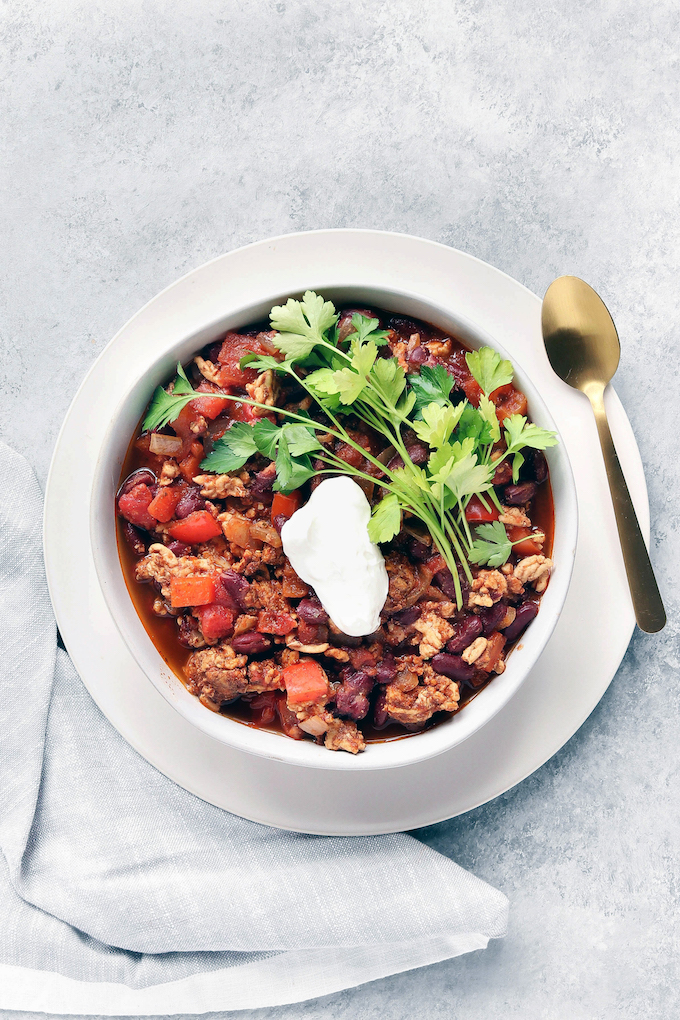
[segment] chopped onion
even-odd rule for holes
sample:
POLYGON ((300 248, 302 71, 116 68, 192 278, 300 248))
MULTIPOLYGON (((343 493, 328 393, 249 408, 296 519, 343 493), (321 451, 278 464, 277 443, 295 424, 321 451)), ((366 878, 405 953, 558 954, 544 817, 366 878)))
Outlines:
POLYGON ((149 448, 151 453, 156 454, 170 456, 175 456, 181 452, 183 445, 183 440, 176 436, 172 436, 155 433, 151 434, 149 448))

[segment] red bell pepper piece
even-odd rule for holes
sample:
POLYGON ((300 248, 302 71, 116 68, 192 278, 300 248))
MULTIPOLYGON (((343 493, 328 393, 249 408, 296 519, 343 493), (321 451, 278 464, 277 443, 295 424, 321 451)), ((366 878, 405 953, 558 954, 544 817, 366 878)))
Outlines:
POLYGON ((207 541, 222 534, 222 530, 218 522, 205 510, 199 510, 191 513, 185 518, 170 526, 169 532, 173 538, 191 545, 207 541))
POLYGON ((290 493, 286 494, 279 492, 275 493, 272 503, 271 516, 272 520, 277 516, 283 516, 288 519, 299 509, 301 502, 301 495, 300 490, 295 490, 290 493))
POLYGON ((157 494, 149 505, 148 510, 149 514, 158 521, 165 523, 173 518, 177 505, 182 497, 184 489, 176 486, 161 486, 157 494))
POLYGON ((170 578, 170 595, 172 608, 207 605, 213 601, 215 594, 215 583, 213 578, 207 574, 202 576, 174 577, 170 578))
POLYGON ((284 668, 283 677, 287 693, 287 700, 289 705, 326 701, 329 693, 329 685, 325 672, 316 660, 310 659, 301 659, 301 660, 284 668))

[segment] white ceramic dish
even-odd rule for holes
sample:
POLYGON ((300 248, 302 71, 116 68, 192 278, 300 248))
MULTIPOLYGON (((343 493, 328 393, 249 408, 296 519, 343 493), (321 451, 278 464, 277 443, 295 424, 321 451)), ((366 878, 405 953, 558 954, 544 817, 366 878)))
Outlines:
MULTIPOLYGON (((457 714, 428 731, 400 740, 370 744, 362 754, 333 753, 309 740, 294 741, 279 733, 254 728, 207 710, 183 685, 163 660, 138 617, 124 581, 117 551, 113 509, 123 461, 133 432, 158 383, 166 383, 178 361, 185 362, 206 343, 267 317, 271 307, 291 296, 278 288, 278 282, 264 275, 261 299, 245 307, 234 307, 226 300, 218 320, 169 345, 151 360, 152 352, 140 351, 134 368, 138 378, 121 398, 101 448, 92 488, 90 534, 95 566, 108 607, 134 657, 157 689, 185 719, 211 736, 237 749, 297 765, 354 772, 403 766, 446 751, 485 725, 518 690, 550 638, 567 596, 576 547, 578 511, 573 477, 563 442, 547 451, 555 507, 554 570, 539 612, 508 659, 507 669, 457 714)), ((325 287, 320 292, 338 305, 352 302, 419 318, 457 336, 473 349, 489 344, 506 357, 510 355, 486 332, 456 312, 456 308, 423 301, 418 295, 362 286, 362 276, 357 275, 355 285, 341 288, 325 287)), ((557 429, 553 420, 526 372, 515 362, 516 384, 526 394, 532 419, 546 429, 557 429)), ((314 278, 307 283, 314 289, 314 278)))
MULTIPOLYGON (((431 824, 464 812, 501 794, 536 770, 567 741, 597 704, 617 670, 635 624, 594 422, 587 400, 554 377, 544 353, 540 329, 540 299, 496 268, 460 251, 423 239, 381 232, 348 230, 288 235, 231 252, 199 268, 158 295, 124 326, 95 363, 74 398, 56 443, 45 499, 45 557, 49 588, 62 637, 84 684, 109 721, 142 756, 179 785, 219 807, 267 825, 325 835, 363 835, 403 830, 431 824), (349 773, 295 766, 242 752, 207 735, 174 710, 149 681, 128 650, 103 599, 89 546, 89 504, 94 472, 109 420, 117 412, 120 396, 134 384, 133 369, 140 351, 151 362, 166 348, 218 318, 225 298, 248 306, 263 274, 274 273, 284 292, 294 293, 304 280, 315 279, 320 291, 350 273, 372 287, 407 286, 407 280, 431 305, 450 304, 495 338, 518 364, 532 364, 532 378, 545 398, 567 449, 575 477, 579 507, 579 538, 571 588, 553 635, 524 684, 488 724, 449 751, 403 768, 349 773)), ((643 469, 632 430, 615 392, 609 386, 605 398, 613 435, 643 532, 649 534, 649 515, 643 469)))

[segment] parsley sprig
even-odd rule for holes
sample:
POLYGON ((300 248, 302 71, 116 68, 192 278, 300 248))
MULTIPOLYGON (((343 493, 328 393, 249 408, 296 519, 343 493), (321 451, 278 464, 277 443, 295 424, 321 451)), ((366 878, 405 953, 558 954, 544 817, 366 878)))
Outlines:
MULTIPOLYGON (((291 491, 316 474, 345 474, 374 483, 384 494, 374 507, 368 530, 372 542, 388 542, 400 531, 404 512, 423 522, 452 574, 459 607, 462 597, 458 566, 471 579, 470 562, 499 566, 507 560, 512 547, 503 524, 481 525, 473 538, 464 510, 473 494, 488 508, 500 505, 493 487, 493 476, 502 460, 511 459, 515 481, 524 460, 524 448, 544 449, 557 443, 556 436, 516 414, 505 419, 502 430, 490 394, 513 380, 512 364, 488 346, 466 355, 467 364, 482 393, 477 409, 466 400, 455 404, 449 399, 454 381, 443 366, 423 366, 419 374, 407 375, 394 357, 380 356, 389 334, 379 328, 379 321, 356 313, 352 318, 353 331, 340 341, 337 328, 338 315, 332 303, 308 290, 301 301, 291 299, 271 310, 272 341, 284 359, 248 352, 239 363, 261 372, 268 370, 293 379, 312 398, 324 421, 316 422, 305 412, 292 412, 228 394, 210 394, 258 407, 285 420, 280 426, 263 416, 253 425, 235 422, 216 443, 200 467, 223 474, 236 471, 258 452, 276 463, 276 491, 291 491), (343 421, 348 414, 368 425, 392 446, 404 465, 392 470, 357 443, 343 421), (359 451, 371 466, 364 472, 344 462, 321 439, 326 435, 359 451), (411 429, 430 451, 426 465, 415 465, 409 455, 404 436, 411 429), (492 449, 503 436, 506 446, 499 459, 491 460, 492 449)), ((144 423, 144 429, 159 428, 173 421, 196 394, 180 366, 171 392, 158 388, 144 423)))

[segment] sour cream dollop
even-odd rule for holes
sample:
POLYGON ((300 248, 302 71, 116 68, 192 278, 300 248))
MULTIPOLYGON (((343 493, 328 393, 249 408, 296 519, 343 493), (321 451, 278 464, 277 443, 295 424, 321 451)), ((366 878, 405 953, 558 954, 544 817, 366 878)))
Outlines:
POLYGON ((319 599, 333 622, 343 633, 357 637, 370 634, 378 628, 382 609, 388 593, 388 578, 383 556, 378 546, 370 541, 367 529, 371 511, 367 498, 359 485, 346 475, 325 480, 315 489, 306 505, 294 513, 281 530, 283 549, 299 577, 314 588, 319 599))

